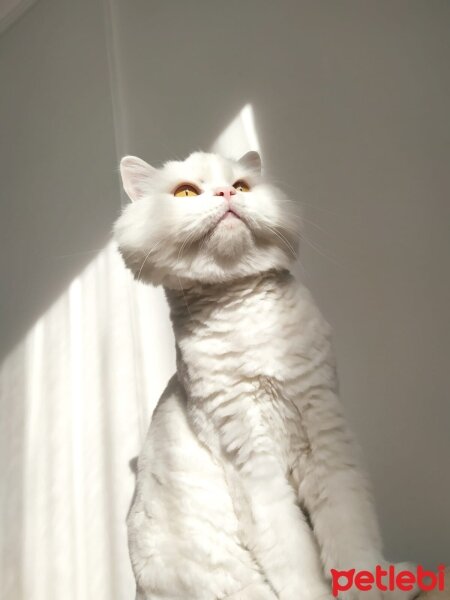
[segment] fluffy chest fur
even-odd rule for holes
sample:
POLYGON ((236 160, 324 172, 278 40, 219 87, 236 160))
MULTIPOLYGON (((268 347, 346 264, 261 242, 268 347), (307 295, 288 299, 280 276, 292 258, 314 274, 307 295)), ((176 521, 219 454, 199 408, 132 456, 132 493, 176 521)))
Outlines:
POLYGON ((238 464, 244 465, 256 455, 268 453, 277 456, 286 470, 302 451, 307 450, 309 442, 302 426, 302 400, 315 385, 334 385, 334 371, 330 350, 328 327, 313 303, 307 290, 299 285, 288 272, 270 272, 222 286, 198 286, 183 292, 167 291, 177 344, 178 356, 178 372, 188 396, 188 410, 194 429, 201 440, 216 451, 234 454, 238 464))

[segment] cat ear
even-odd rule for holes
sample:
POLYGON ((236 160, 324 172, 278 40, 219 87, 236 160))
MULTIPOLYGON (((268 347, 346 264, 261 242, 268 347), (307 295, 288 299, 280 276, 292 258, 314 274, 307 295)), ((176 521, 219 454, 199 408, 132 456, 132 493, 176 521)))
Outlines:
POLYGON ((133 202, 138 200, 144 196, 148 187, 148 183, 151 179, 156 169, 138 157, 130 156, 124 156, 120 163, 120 170, 123 186, 126 193, 133 202))
POLYGON ((261 158, 258 152, 254 151, 249 151, 241 157, 238 161, 238 163, 249 169, 259 172, 261 172, 261 158))

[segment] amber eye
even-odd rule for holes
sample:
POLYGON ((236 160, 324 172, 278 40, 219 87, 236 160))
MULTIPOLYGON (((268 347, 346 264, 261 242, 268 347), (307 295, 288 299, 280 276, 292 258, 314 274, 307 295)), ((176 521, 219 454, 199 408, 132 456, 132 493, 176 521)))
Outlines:
POLYGON ((242 192, 246 192, 250 191, 250 187, 249 186, 245 181, 241 180, 239 180, 233 184, 233 187, 237 190, 242 192))
POLYGON ((196 187, 191 184, 184 183, 177 187, 173 193, 174 197, 191 197, 199 195, 199 191, 196 187))

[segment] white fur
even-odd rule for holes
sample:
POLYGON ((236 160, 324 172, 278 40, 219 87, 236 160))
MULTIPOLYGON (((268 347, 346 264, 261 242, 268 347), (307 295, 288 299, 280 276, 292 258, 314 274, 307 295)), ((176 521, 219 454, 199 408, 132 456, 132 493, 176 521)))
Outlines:
POLYGON ((156 285, 160 284, 171 287, 187 286, 195 282, 213 283, 227 281, 272 268, 287 268, 296 250, 298 234, 298 216, 290 202, 280 191, 264 181, 252 161, 250 169, 245 161, 240 164, 211 154, 194 153, 184 162, 167 162, 162 169, 156 170, 139 159, 130 156, 123 159, 121 168, 125 188, 135 202, 127 206, 115 226, 115 235, 125 261, 138 278, 156 285), (233 183, 244 178, 252 187, 251 192, 239 192, 233 198, 233 206, 242 215, 242 220, 228 220, 214 227, 227 208, 227 201, 222 197, 212 195, 216 188, 233 183), (176 198, 172 193, 177 183, 193 182, 204 191, 198 197, 176 198))
POLYGON ((254 152, 237 163, 211 154, 195 153, 183 162, 171 162, 156 170, 133 156, 123 159, 121 167, 125 188, 134 202, 125 208, 114 229, 120 251, 137 278, 165 286, 177 344, 178 370, 156 408, 139 464, 136 496, 128 519, 130 552, 140 600, 194 600, 239 599, 246 600, 311 600, 330 596, 329 569, 370 568, 383 561, 380 538, 367 480, 362 473, 338 396, 329 329, 307 290, 287 272, 296 255, 300 220, 294 204, 262 178, 254 152), (225 197, 213 195, 215 190, 243 178, 252 189, 232 196, 232 206, 241 217, 220 220, 229 206, 225 197), (193 198, 174 198, 172 191, 182 182, 195 183, 203 193, 193 198))

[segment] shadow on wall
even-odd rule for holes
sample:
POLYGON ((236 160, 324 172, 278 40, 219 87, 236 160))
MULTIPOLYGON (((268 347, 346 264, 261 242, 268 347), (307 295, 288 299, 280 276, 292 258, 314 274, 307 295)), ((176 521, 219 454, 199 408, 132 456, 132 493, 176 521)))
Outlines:
POLYGON ((120 206, 108 65, 104 37, 99 34, 105 26, 100 2, 59 3, 51 0, 40 0, 0 37, 0 77, 4 84, 0 98, 0 161, 2 196, 0 211, 0 237, 2 244, 0 267, 2 282, 0 312, 2 316, 0 342, 0 362, 43 312, 67 286, 77 273, 94 257, 107 241, 113 220, 120 206))

